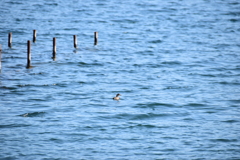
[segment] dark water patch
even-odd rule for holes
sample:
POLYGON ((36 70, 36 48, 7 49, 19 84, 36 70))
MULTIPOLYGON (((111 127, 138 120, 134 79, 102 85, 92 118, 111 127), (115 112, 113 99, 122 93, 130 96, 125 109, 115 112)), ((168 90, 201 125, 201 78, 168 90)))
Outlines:
POLYGON ((239 120, 225 120, 227 121, 223 121, 221 122, 230 123, 239 123, 239 120))
POLYGON ((152 86, 142 86, 144 87, 140 87, 139 89, 143 90, 147 89, 146 90, 153 88, 152 86))
MULTIPOLYGON (((69 31, 73 30, 74 31, 78 29, 79 28, 73 28, 75 27, 71 28, 63 28, 63 30, 69 31)), ((64 34, 59 34, 62 35, 64 34)))
POLYGON ((217 111, 213 110, 208 110, 210 111, 205 111, 205 113, 212 114, 217 113, 217 111))
POLYGON ((160 68, 165 66, 160 64, 155 64, 153 63, 151 64, 146 64, 146 67, 155 68, 160 68))
POLYGON ((240 85, 240 82, 237 80, 235 80, 231 82, 224 81, 218 82, 214 82, 222 85, 231 85, 235 86, 236 84, 236 86, 240 85))
POLYGON ((39 72, 37 73, 31 73, 28 75, 43 75, 48 73, 43 72, 39 72))
POLYGON ((78 66, 82 67, 86 67, 99 66, 105 66, 101 63, 94 62, 92 63, 80 62, 79 61, 78 66))
POLYGON ((1 129, 6 128, 13 128, 24 127, 28 127, 32 125, 22 124, 9 124, 7 125, 0 125, 0 127, 1 129))
MULTIPOLYGON (((89 83, 90 82, 81 81, 77 81, 76 83, 81 85, 89 83)), ((92 84, 92 83, 91 82, 91 84, 92 84)))
POLYGON ((158 151, 166 152, 166 153, 170 152, 174 152, 178 150, 177 148, 167 148, 165 149, 161 149, 158 151))
POLYGON ((237 105, 230 105, 230 107, 237 108, 240 106, 240 104, 235 104, 237 105))
POLYGON ((130 128, 133 128, 131 127, 136 128, 134 127, 139 128, 148 128, 149 129, 157 127, 155 125, 145 124, 139 124, 133 127, 132 125, 130 128))
POLYGON ((239 100, 237 99, 235 100, 227 100, 230 102, 235 104, 239 104, 240 106, 240 98, 239 100))
POLYGON ((170 136, 165 136, 161 138, 165 139, 170 140, 176 139, 180 139, 178 137, 174 137, 169 135, 170 136))
POLYGON ((4 2, 6 3, 10 3, 9 4, 13 5, 17 4, 18 5, 24 4, 22 2, 12 1, 8 2, 4 2))
POLYGON ((185 118, 182 120, 187 121, 195 121, 195 119, 193 118, 185 118))
POLYGON ((97 3, 97 6, 102 7, 107 5, 104 3, 97 3))
POLYGON ((160 68, 165 66, 161 64, 148 63, 144 63, 146 64, 133 64, 134 67, 145 68, 160 68))
POLYGON ((106 23, 107 25, 108 21, 100 20, 99 20, 97 21, 100 23, 106 23))
POLYGON ((150 108, 165 107, 177 107, 175 105, 167 103, 162 103, 155 102, 151 103, 139 103, 134 106, 134 108, 150 108))
POLYGON ((49 6, 58 6, 58 3, 44 3, 44 5, 49 6))
POLYGON ((14 160, 19 159, 15 156, 0 156, 0 159, 3 160, 14 160))
POLYGON ((134 24, 139 22, 136 18, 135 20, 133 19, 117 19, 113 20, 110 21, 118 23, 123 23, 134 24))
POLYGON ((47 113, 45 112, 33 112, 31 113, 27 113, 19 115, 17 116, 26 117, 42 117, 47 113))
POLYGON ((224 15, 236 16, 240 16, 240 12, 238 11, 236 12, 232 11, 227 13, 224 15))
POLYGON ((201 110, 205 112, 205 113, 209 113, 210 114, 218 112, 220 110, 226 110, 220 107, 219 109, 219 106, 211 105, 210 104, 206 102, 207 103, 190 103, 182 106, 183 108, 187 108, 193 110, 201 110))
POLYGON ((213 78, 217 77, 217 75, 211 74, 196 74, 203 77, 208 77, 213 78))
POLYGON ((187 88, 187 90, 192 89, 195 87, 193 86, 168 86, 164 88, 163 89, 163 90, 167 90, 176 89, 181 89, 182 91, 182 89, 186 90, 187 88))
MULTIPOLYGON (((9 60, 14 59, 27 59, 25 57, 21 57, 16 55, 12 55, 10 56, 6 56, 5 55, 4 60, 8 60, 11 59, 9 60)), ((3 62, 4 62, 4 61, 3 60, 3 62)))
MULTIPOLYGON (((80 87, 86 85, 93 85, 98 84, 98 83, 97 79, 96 81, 87 79, 88 80, 84 81, 76 82, 76 84, 77 85, 80 87)), ((75 83, 71 83, 71 84, 75 84, 75 83)))
POLYGON ((205 104, 197 103, 190 103, 186 105, 183 106, 186 107, 202 107, 207 106, 205 104))
POLYGON ((236 139, 230 139, 220 138, 218 139, 210 139, 210 141, 215 142, 227 142, 225 143, 233 142, 237 142, 240 140, 236 139))
POLYGON ((149 41, 149 43, 162 43, 162 40, 151 40, 153 41, 149 41))
POLYGON ((28 98, 28 101, 39 102, 48 101, 46 99, 40 98, 28 98))
POLYGON ((61 139, 55 138, 51 138, 47 141, 51 141, 55 143, 61 143, 59 144, 63 143, 63 140, 61 139))
POLYGON ((12 69, 21 69, 26 68, 26 64, 16 64, 9 66, 8 64, 7 68, 12 69))
POLYGON ((11 92, 11 90, 16 91, 14 90, 18 89, 18 87, 12 86, 0 86, 0 89, 6 90, 10 90, 11 92))
POLYGON ((236 1, 237 2, 230 2, 227 4, 234 5, 239 5, 240 3, 236 1))
POLYGON ((149 119, 157 117, 161 117, 168 116, 167 114, 151 114, 153 113, 145 114, 133 114, 124 113, 120 114, 117 114, 111 117, 111 118, 108 116, 100 116, 105 119, 110 119, 108 118, 113 119, 121 119, 136 120, 140 120, 149 119))
POLYGON ((146 49, 142 51, 137 51, 136 54, 140 56, 147 56, 145 57, 151 56, 155 56, 155 53, 153 49, 146 49))
POLYGON ((80 12, 89 12, 91 10, 85 9, 78 9, 75 11, 80 12))
POLYGON ((240 19, 229 19, 229 21, 234 22, 239 22, 240 20, 240 19))
POLYGON ((59 85, 61 84, 54 83, 52 84, 19 84, 15 86, 22 87, 38 87, 42 88, 44 86, 54 86, 59 85))
POLYGON ((160 64, 167 65, 181 65, 182 63, 178 61, 165 61, 160 64))
POLYGON ((126 128, 135 129, 147 129, 162 128, 169 128, 169 126, 163 126, 148 124, 134 124, 136 125, 131 125, 126 128))
POLYGON ((101 73, 90 73, 86 75, 89 76, 94 76, 92 77, 97 76, 95 77, 100 76, 105 76, 105 74, 101 73))
POLYGON ((160 118, 172 116, 174 115, 171 113, 165 113, 157 114, 153 113, 141 114, 128 114, 124 113, 126 114, 119 114, 115 116, 114 117, 118 119, 122 119, 137 120, 144 120, 151 119, 160 118))

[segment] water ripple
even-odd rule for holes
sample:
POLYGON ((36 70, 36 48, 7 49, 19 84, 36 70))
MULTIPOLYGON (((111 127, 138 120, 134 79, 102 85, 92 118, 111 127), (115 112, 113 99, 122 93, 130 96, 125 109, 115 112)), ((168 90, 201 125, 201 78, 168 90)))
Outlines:
POLYGON ((89 0, 85 3, 76 0, 64 1, 57 0, 51 1, 35 1, 3 0, 0 6, 1 13, 0 40, 2 46, 0 80, 0 115, 1 119, 0 146, 1 150, 0 159, 177 159, 238 159, 240 147, 239 142, 240 124, 239 113, 240 102, 239 98, 240 70, 239 59, 240 41, 239 14, 240 2, 233 0, 215 2, 203 0, 189 1, 190 0, 150 1, 143 0, 133 1, 89 0), (37 41, 31 45, 31 57, 33 68, 26 70, 27 56, 27 41, 32 39, 32 29, 37 29, 37 41), (57 59, 52 59, 52 38, 57 37, 57 59), (12 48, 8 48, 8 32, 13 34, 12 48), (73 35, 77 35, 78 41, 78 49, 73 47, 73 35), (111 100, 118 92, 122 95, 120 101, 111 100), (94 45, 94 34, 97 30, 98 34, 98 45, 94 45))
POLYGON ((42 117, 47 113, 45 112, 34 112, 30 113, 27 113, 19 115, 19 116, 26 117, 42 117))

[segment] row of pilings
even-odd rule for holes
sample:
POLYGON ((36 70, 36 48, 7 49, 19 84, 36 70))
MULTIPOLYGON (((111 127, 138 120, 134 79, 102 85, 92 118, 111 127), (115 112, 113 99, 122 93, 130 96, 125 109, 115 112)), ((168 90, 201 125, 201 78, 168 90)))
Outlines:
MULTIPOLYGON (((27 42, 27 65, 26 67, 27 69, 32 68, 31 61, 31 42, 29 39, 27 42)), ((53 49, 52 56, 53 60, 57 60, 56 59, 57 41, 56 37, 53 37, 53 49)), ((11 48, 12 48, 12 33, 11 31, 8 35, 8 47, 11 48)), ((94 45, 97 45, 98 43, 98 32, 94 32, 94 45)), ((73 35, 73 45, 76 50, 77 47, 77 35, 73 35)), ((37 39, 37 30, 33 30, 33 37, 32 42, 35 43, 37 39)), ((1 63, 2 59, 2 46, 0 43, 0 71, 2 67, 1 63)))

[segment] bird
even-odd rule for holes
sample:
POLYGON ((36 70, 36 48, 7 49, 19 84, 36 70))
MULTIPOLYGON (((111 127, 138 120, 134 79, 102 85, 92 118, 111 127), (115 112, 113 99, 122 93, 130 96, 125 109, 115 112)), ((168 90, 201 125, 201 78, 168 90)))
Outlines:
POLYGON ((116 101, 120 100, 120 97, 118 97, 122 95, 118 94, 117 93, 116 97, 113 97, 113 100, 118 100, 116 101))

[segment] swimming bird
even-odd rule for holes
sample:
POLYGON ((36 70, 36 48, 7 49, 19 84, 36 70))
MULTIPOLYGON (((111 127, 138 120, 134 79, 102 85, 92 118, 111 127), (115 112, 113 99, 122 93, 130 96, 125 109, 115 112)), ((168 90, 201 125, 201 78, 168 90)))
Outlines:
POLYGON ((113 100, 120 100, 120 97, 118 97, 122 95, 118 94, 115 96, 117 97, 113 97, 113 100))

